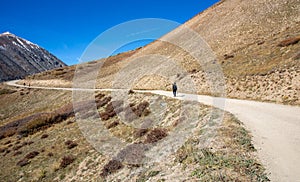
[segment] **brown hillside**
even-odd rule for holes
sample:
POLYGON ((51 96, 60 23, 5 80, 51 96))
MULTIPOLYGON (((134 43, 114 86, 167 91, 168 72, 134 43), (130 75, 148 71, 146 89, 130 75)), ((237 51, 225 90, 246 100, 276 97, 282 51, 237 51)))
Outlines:
MULTIPOLYGON (((212 88, 218 84, 222 85, 221 81, 212 80, 214 69, 210 70, 209 65, 219 64, 224 77, 225 87, 225 91, 220 91, 228 97, 276 102, 290 104, 299 104, 299 84, 300 77, 299 72, 299 54, 300 2, 296 0, 285 1, 277 0, 271 2, 266 0, 245 1, 237 0, 222 1, 191 19, 184 25, 193 30, 205 40, 211 48, 216 57, 209 55, 202 55, 203 60, 199 60, 195 60, 192 55, 198 53, 190 50, 185 50, 169 42, 157 41, 139 50, 111 57, 105 60, 114 64, 108 64, 100 69, 96 86, 100 88, 128 86, 139 89, 157 89, 168 90, 172 82, 177 81, 181 92, 195 92, 192 87, 196 87, 197 92, 201 94, 212 94, 216 96, 216 92, 212 92, 212 88), (188 82, 191 77, 196 86, 191 86, 188 82), (204 59, 209 61, 205 64, 201 64, 204 59)), ((165 40, 172 40, 178 44, 193 45, 194 37, 180 27, 161 38, 165 40)), ((54 79, 53 84, 57 84, 55 79, 65 79, 72 82, 73 75, 67 70, 59 73, 53 72, 46 72, 35 77, 35 79, 44 79, 48 81, 31 81, 35 84, 49 84, 48 79, 54 79)), ((89 68, 94 63, 88 63, 85 73, 89 73, 89 68)), ((86 80, 92 79, 86 76, 86 80)), ((75 67, 71 68, 74 72, 75 67)))

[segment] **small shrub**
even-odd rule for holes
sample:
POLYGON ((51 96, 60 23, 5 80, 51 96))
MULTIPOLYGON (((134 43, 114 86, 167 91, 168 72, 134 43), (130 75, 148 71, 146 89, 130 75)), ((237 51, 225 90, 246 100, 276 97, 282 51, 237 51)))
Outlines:
POLYGON ((100 175, 103 177, 109 176, 108 175, 113 173, 123 168, 123 164, 120 161, 116 160, 112 160, 110 161, 106 164, 102 170, 102 173, 100 175))
POLYGON ((100 93, 96 95, 95 98, 97 99, 101 99, 105 97, 105 94, 100 93))
POLYGON ((68 156, 64 156, 61 161, 60 166, 60 168, 65 168, 69 165, 75 161, 75 157, 70 155, 68 156))
POLYGON ((114 121, 108 125, 107 128, 108 129, 114 128, 115 127, 119 125, 119 121, 114 121))
POLYGON ((11 152, 11 150, 7 149, 5 154, 7 154, 11 152))
POLYGON ((12 142, 9 140, 5 142, 4 145, 10 144, 12 142))
POLYGON ((105 121, 109 119, 110 117, 108 113, 106 112, 104 112, 100 114, 100 118, 105 121))
POLYGON ((65 142, 65 146, 66 145, 68 149, 71 149, 77 146, 78 144, 70 140, 69 140, 65 142))
POLYGON ((166 137, 167 136, 167 132, 163 129, 156 128, 156 129, 151 130, 147 135, 145 141, 145 143, 154 143, 166 137))
POLYGON ((102 107, 106 105, 110 102, 112 98, 109 96, 107 97, 106 97, 100 100, 96 100, 96 102, 97 108, 102 107))
POLYGON ((47 155, 50 157, 52 157, 54 154, 51 152, 50 151, 47 155))
POLYGON ((17 165, 21 167, 22 167, 29 164, 31 162, 29 160, 24 158, 24 159, 21 160, 17 162, 17 165))
POLYGON ((123 101, 115 101, 111 102, 106 106, 105 111, 100 114, 100 118, 105 121, 110 119, 111 118, 112 118, 117 115, 116 114, 121 112, 122 110, 123 112, 122 104, 123 106, 123 101))
POLYGON ((31 159, 37 156, 38 154, 39 156, 39 152, 35 151, 28 153, 25 157, 25 159, 31 159))
POLYGON ((41 139, 44 139, 48 137, 50 135, 46 134, 43 134, 41 137, 41 139))
POLYGON ((285 47, 296 44, 300 41, 300 36, 298 37, 289 38, 285 40, 284 40, 277 45, 280 47, 285 47))
POLYGON ((224 57, 225 60, 229 59, 234 58, 234 55, 232 54, 225 54, 224 57))
POLYGON ((18 146, 14 146, 13 149, 13 150, 17 151, 15 150, 18 150, 24 146, 22 145, 16 145, 18 146))
POLYGON ((16 156, 22 154, 22 151, 18 151, 14 153, 13 156, 16 156))
POLYGON ((141 103, 136 107, 135 112, 135 114, 140 117, 141 117, 144 112, 149 105, 150 104, 146 101, 145 101, 141 103))
POLYGON ((33 141, 29 141, 28 140, 27 145, 30 145, 34 143, 33 141))
POLYGON ((2 153, 6 152, 7 148, 0 148, 0 153, 2 153))

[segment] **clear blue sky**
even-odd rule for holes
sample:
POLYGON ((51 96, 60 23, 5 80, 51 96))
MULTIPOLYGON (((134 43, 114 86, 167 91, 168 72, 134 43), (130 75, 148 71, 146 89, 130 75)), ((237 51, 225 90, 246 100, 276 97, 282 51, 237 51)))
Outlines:
MULTIPOLYGON (((76 64, 86 47, 101 33, 114 26, 127 21, 144 18, 161 18, 171 20, 179 23, 183 23, 205 9, 219 1, 217 0, 204 1, 202 0, 154 0, 149 1, 143 0, 78 0, 74 1, 68 0, 0 0, 1 9, 0 14, 0 33, 8 31, 39 45, 46 49, 63 61, 69 65, 76 64)), ((161 36, 171 30, 162 29, 161 36)), ((130 48, 144 44, 142 41, 138 44, 133 44, 130 48)))

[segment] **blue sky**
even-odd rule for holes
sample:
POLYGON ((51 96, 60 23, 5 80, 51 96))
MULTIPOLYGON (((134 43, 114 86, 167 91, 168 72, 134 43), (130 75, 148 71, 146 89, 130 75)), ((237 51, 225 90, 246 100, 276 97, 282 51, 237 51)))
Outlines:
MULTIPOLYGON (((154 0, 150 1, 142 0, 121 0, 117 1, 113 0, 79 0, 73 1, 69 0, 14 0, 6 1, 0 0, 1 7, 0 16, 0 33, 8 31, 39 45, 46 49, 63 61, 69 65, 76 64, 86 48, 99 34, 121 23, 137 19, 148 18, 161 18, 181 23, 185 22, 203 10, 218 2, 218 0, 205 1, 197 0, 154 0)), ((116 52, 124 51, 144 45, 152 40, 138 41, 122 48, 116 52)), ((158 36, 163 35, 175 27, 170 26, 169 29, 165 27, 155 32, 158 36)))

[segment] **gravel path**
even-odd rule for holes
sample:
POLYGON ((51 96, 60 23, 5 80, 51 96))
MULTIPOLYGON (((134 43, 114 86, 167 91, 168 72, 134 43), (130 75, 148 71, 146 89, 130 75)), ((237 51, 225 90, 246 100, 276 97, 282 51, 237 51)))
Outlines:
MULTIPOLYGON (((258 155, 262 162, 266 167, 271 181, 283 181, 300 182, 300 107, 252 101, 223 98, 217 98, 208 96, 185 94, 179 94, 177 99, 186 100, 194 100, 204 104, 214 106, 223 109, 232 113, 241 121, 245 124, 246 128, 251 131, 255 148, 258 150, 258 155)), ((30 86, 31 88, 42 89, 69 90, 82 90, 93 91, 97 90, 102 91, 112 91, 112 89, 88 89, 41 87, 30 86)), ((165 91, 136 91, 139 92, 150 92, 156 94, 172 97, 172 93, 165 91)), ((11 81, 6 83, 8 85, 18 87, 26 87, 28 86, 18 85, 16 81, 11 81)))

